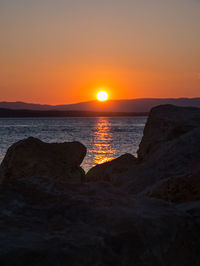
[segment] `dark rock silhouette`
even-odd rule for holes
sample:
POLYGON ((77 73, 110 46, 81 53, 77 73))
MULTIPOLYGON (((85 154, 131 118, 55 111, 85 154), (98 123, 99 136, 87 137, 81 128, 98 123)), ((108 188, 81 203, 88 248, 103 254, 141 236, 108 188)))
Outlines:
POLYGON ((184 176, 172 177, 168 178, 161 181, 157 183, 152 187, 146 190, 143 194, 144 195, 150 197, 161 199, 162 199, 169 202, 175 202, 179 203, 188 202, 200 201, 200 171, 198 171, 184 176))
MULTIPOLYGON (((147 188, 154 185, 163 180, 171 177, 184 176, 189 175, 199 166, 200 162, 200 109, 196 108, 190 108, 178 107, 170 105, 165 105, 153 108, 150 113, 147 123, 144 130, 144 134, 138 150, 138 157, 136 162, 130 163, 128 167, 119 173, 112 173, 112 177, 110 177, 111 182, 113 180, 135 194, 140 193, 147 188)), ((85 178, 89 181, 94 180, 96 181, 98 175, 88 178, 88 173, 85 178)), ((105 172, 105 164, 103 164, 98 166, 98 168, 104 168, 105 172)), ((109 167, 112 167, 113 162, 111 161, 109 167)), ((92 168, 89 172, 93 172, 92 168)))
POLYGON ((137 160, 133 155, 129 154, 125 154, 111 161, 98 165, 97 165, 89 170, 86 176, 86 180, 89 182, 90 181, 107 181, 111 182, 116 185, 118 185, 121 183, 118 181, 124 181, 119 179, 116 176, 121 173, 127 170, 132 165, 137 163, 137 160))
POLYGON ((177 266, 200 265, 200 174, 199 160, 200 150, 199 140, 200 132, 200 109, 180 108, 172 106, 160 106, 153 109, 151 113, 144 131, 144 135, 136 158, 130 154, 126 154, 112 161, 92 168, 86 175, 87 182, 64 182, 63 180, 75 180, 81 176, 80 164, 85 156, 86 150, 81 143, 47 144, 32 138, 18 142, 9 149, 1 166, 0 205, 0 265, 5 266, 52 266, 56 265, 85 266, 156 266, 177 266), (69 175, 69 168, 71 173, 76 168, 75 173, 69 175))
POLYGON ((55 179, 57 178, 67 180, 81 180, 84 176, 84 170, 80 166, 86 154, 86 150, 85 146, 78 142, 52 143, 45 143, 38 139, 30 137, 14 144, 9 148, 3 161, 0 167, 0 182, 9 182, 12 180, 21 178, 42 177, 46 177, 55 179))
POLYGON ((150 265, 178 266, 199 265, 200 259, 200 242, 199 238, 200 228, 199 224, 200 210, 195 204, 176 205, 155 199, 136 197, 122 190, 112 187, 109 183, 63 184, 56 183, 52 186, 43 178, 23 178, 0 186, 0 262, 1 266, 20 265, 32 266, 57 265, 65 265, 78 266, 87 265, 92 266, 103 265, 124 266, 137 265, 141 266, 150 265))
POLYGON ((171 105, 164 105, 162 106, 158 106, 152 109, 150 113, 144 130, 144 134, 141 142, 139 146, 138 155, 139 159, 147 159, 149 155, 151 157, 153 153, 157 150, 162 149, 163 144, 167 144, 171 141, 175 140, 187 133, 191 132, 194 129, 200 127, 200 112, 199 108, 189 108, 179 107, 171 105))

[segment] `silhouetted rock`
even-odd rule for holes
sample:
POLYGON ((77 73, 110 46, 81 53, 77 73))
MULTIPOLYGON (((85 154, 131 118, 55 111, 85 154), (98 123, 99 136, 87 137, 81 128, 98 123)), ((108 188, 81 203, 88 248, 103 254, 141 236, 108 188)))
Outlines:
POLYGON ((196 108, 186 108, 169 105, 154 107, 150 113, 150 114, 144 130, 144 134, 138 150, 138 158, 128 163, 124 169, 121 163, 122 169, 113 173, 111 170, 115 163, 115 159, 108 164, 102 164, 91 169, 86 176, 88 181, 106 180, 111 182, 114 184, 119 184, 130 192, 135 194, 141 192, 147 188, 165 179, 172 178, 176 176, 183 176, 190 175, 197 167, 200 163, 200 109, 196 108), (109 178, 105 178, 107 171, 109 174, 109 178))
POLYGON ((143 191, 146 187, 151 186, 165 179, 172 178, 178 176, 189 176, 192 172, 199 167, 200 163, 200 109, 196 108, 186 108, 167 105, 168 106, 160 106, 153 108, 151 112, 144 130, 144 134, 138 151, 139 163, 138 167, 130 169, 128 174, 130 182, 129 185, 133 191, 143 191))
POLYGON ((162 199, 169 202, 175 202, 179 203, 188 202, 200 201, 200 172, 198 171, 199 172, 183 176, 175 177, 171 177, 167 179, 165 179, 157 183, 152 187, 148 189, 142 194, 149 197, 151 197, 161 199, 162 199))
POLYGON ((137 160, 133 155, 127 153, 111 161, 101 164, 97 165, 90 169, 86 175, 86 180, 94 182, 99 181, 107 181, 111 182, 116 185, 124 182, 118 178, 119 173, 124 173, 130 166, 131 165, 136 164, 137 160))
POLYGON ((56 179, 56 178, 68 180, 79 180, 84 177, 84 171, 80 166, 86 154, 86 150, 85 146, 78 142, 52 143, 45 143, 38 139, 30 137, 14 144, 9 148, 3 161, 0 167, 0 182, 9 182, 12 180, 20 178, 45 177, 56 179))
POLYGON ((160 148, 162 149, 163 144, 166 144, 173 140, 174 140, 183 135, 200 126, 200 109, 198 108, 183 107, 179 107, 171 105, 162 105, 156 107, 152 109, 150 113, 144 130, 144 134, 141 142, 139 146, 138 155, 138 159, 147 159, 153 153, 160 148))
POLYGON ((200 110, 191 108, 179 108, 172 106, 159 106, 151 112, 138 153, 139 159, 127 153, 114 160, 92 168, 87 175, 87 181, 97 181, 84 183, 65 182, 64 180, 80 178, 81 174, 80 165, 86 153, 85 147, 79 143, 47 144, 32 138, 18 142, 9 149, 0 168, 3 182, 0 186, 0 266, 15 266, 19 265, 34 266, 52 266, 56 265, 85 266, 129 266, 133 265, 142 266, 153 266, 157 265, 168 266, 200 266, 200 260, 200 149, 200 110))
POLYGON ((142 266, 149 265, 178 266, 199 265, 200 259, 200 241, 199 237, 200 229, 200 211, 195 204, 180 206, 155 199, 135 197, 128 193, 112 186, 108 183, 69 184, 63 187, 58 184, 54 186, 48 186, 43 178, 22 178, 0 186, 0 265, 5 266, 12 265, 41 266, 48 265, 93 266, 101 265, 126 266, 135 265, 142 266))

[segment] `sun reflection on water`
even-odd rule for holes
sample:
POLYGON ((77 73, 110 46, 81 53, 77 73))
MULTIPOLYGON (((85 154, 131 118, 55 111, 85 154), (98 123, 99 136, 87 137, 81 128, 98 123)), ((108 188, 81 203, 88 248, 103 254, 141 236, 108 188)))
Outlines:
POLYGON ((93 160, 95 166, 95 164, 100 164, 111 160, 114 159, 115 149, 112 147, 113 135, 110 130, 108 118, 104 117, 99 117, 97 121, 97 123, 95 127, 93 148, 94 158, 93 160))

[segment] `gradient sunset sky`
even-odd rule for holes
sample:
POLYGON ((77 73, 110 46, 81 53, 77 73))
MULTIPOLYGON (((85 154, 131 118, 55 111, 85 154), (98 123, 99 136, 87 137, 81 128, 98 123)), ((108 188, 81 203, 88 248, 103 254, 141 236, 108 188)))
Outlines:
POLYGON ((93 100, 99 88, 106 88, 113 99, 126 99, 142 97, 200 97, 200 0, 76 0, 0 0, 0 31, 1 35, 0 48, 0 101, 24 101, 38 103, 61 104, 93 100))

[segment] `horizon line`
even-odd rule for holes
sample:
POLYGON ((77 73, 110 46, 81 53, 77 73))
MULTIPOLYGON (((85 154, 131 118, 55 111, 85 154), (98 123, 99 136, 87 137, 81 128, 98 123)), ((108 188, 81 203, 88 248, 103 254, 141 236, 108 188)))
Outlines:
MULTIPOLYGON (((30 104, 37 105, 50 106, 54 106, 71 105, 83 103, 87 103, 96 102, 100 103, 99 101, 95 99, 95 100, 84 101, 71 103, 54 104, 48 103, 40 103, 17 100, 16 101, 0 100, 0 103, 19 103, 30 104)), ((169 100, 173 99, 177 100, 178 99, 200 99, 200 96, 194 97, 186 97, 182 96, 180 97, 142 97, 127 99, 110 99, 106 101, 107 103, 113 101, 123 101, 140 100, 156 100, 169 99, 169 100)), ((105 105, 105 102, 101 102, 101 104, 104 103, 105 105)))

